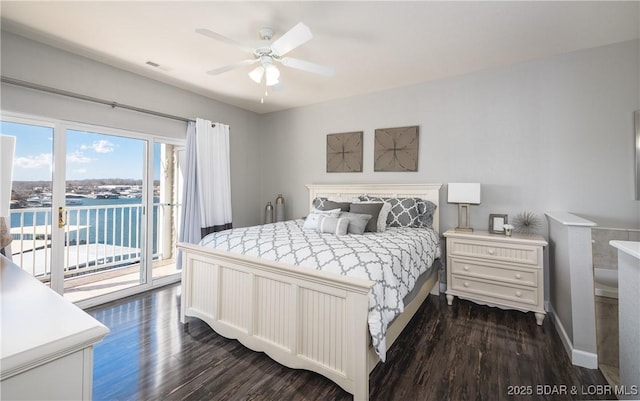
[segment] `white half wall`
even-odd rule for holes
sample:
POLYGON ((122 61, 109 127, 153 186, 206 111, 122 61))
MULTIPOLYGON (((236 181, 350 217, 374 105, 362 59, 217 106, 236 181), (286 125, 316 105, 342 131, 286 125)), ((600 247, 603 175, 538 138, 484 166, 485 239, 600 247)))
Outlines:
POLYGON ((596 224, 573 214, 565 212, 546 212, 549 229, 549 265, 548 269, 550 286, 549 297, 551 306, 550 313, 567 352, 573 364, 593 369, 598 368, 594 283, 592 252, 591 230, 596 224))

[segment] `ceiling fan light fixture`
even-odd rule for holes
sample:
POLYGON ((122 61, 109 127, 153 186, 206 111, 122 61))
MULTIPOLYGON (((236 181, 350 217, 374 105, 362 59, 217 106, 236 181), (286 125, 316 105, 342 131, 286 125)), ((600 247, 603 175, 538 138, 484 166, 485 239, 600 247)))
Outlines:
POLYGON ((266 78, 266 84, 267 86, 271 86, 275 85, 279 83, 280 72, 276 66, 272 64, 267 64, 264 66, 266 78))
POLYGON ((196 29, 196 33, 200 34, 221 42, 235 46, 251 54, 254 58, 239 61, 206 72, 211 75, 217 75, 241 67, 257 64, 259 65, 247 74, 255 82, 277 91, 282 89, 282 85, 279 79, 281 73, 274 63, 279 62, 286 67, 329 77, 333 76, 334 72, 332 68, 307 61, 283 56, 309 41, 313 36, 310 30, 304 23, 300 22, 273 41, 274 31, 270 28, 262 28, 259 32, 261 40, 257 45, 248 46, 204 28, 196 29))
POLYGON ((263 76, 265 72, 265 68, 261 65, 254 69, 248 74, 251 79, 255 82, 259 84, 261 83, 262 79, 263 76))

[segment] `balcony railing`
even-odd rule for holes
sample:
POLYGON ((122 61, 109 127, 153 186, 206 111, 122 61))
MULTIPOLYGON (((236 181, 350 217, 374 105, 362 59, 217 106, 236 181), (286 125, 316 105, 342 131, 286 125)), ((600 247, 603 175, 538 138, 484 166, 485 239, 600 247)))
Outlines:
MULTIPOLYGON (((81 275, 93 272, 127 267, 140 262, 144 227, 142 210, 143 206, 139 204, 111 204, 113 205, 66 206, 66 225, 64 229, 64 277, 81 275)), ((12 255, 14 262, 34 276, 45 282, 50 280, 51 274, 52 246, 52 215, 51 208, 34 207, 11 210, 12 255)), ((153 208, 153 229, 148 231, 152 238, 153 260, 171 258, 175 243, 172 227, 176 227, 177 205, 154 203, 153 208)), ((57 223, 57 212, 53 221, 57 223)))

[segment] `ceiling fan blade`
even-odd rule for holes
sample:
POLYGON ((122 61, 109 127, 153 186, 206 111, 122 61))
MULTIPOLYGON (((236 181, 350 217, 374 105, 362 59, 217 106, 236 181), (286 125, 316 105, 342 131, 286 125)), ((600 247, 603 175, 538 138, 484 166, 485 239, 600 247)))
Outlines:
POLYGON ((253 64, 259 61, 258 59, 253 59, 255 60, 244 60, 234 63, 222 66, 218 68, 208 71, 207 74, 212 75, 217 75, 236 68, 244 66, 253 64))
POLYGON ((234 40, 221 35, 215 32, 203 28, 195 29, 195 32, 213 39, 235 46, 244 50, 252 54, 254 53, 255 49, 252 47, 241 43, 234 40))
POLYGON ((302 60, 289 57, 285 57, 279 60, 285 66, 321 75, 328 77, 334 76, 335 72, 333 68, 302 60))
POLYGON ((309 28, 304 23, 300 22, 271 44, 271 48, 277 55, 282 56, 297 47, 309 41, 313 36, 309 28))

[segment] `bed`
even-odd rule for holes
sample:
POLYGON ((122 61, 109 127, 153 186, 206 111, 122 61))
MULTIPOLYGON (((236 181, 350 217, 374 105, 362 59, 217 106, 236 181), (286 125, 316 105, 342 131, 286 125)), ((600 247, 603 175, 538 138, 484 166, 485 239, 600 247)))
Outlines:
MULTIPOLYGON (((369 374, 380 360, 380 350, 374 346, 369 328, 370 308, 370 294, 376 291, 376 281, 308 268, 297 267, 292 264, 199 245, 180 243, 183 259, 182 282, 181 322, 186 323, 188 316, 201 319, 220 335, 237 340, 252 350, 264 352, 277 362, 288 367, 314 371, 330 379, 359 400, 367 400, 369 395, 369 374)), ((419 198, 430 201, 438 207, 440 184, 406 184, 372 185, 308 185, 310 209, 315 198, 352 199, 361 196, 419 198)), ((384 330, 385 349, 390 347, 430 292, 438 294, 438 279, 437 268, 430 268, 431 274, 423 275, 411 293, 411 300, 384 330)), ((439 231, 439 214, 437 208, 432 223, 434 230, 439 231)), ((287 223, 293 230, 296 223, 287 223)))

